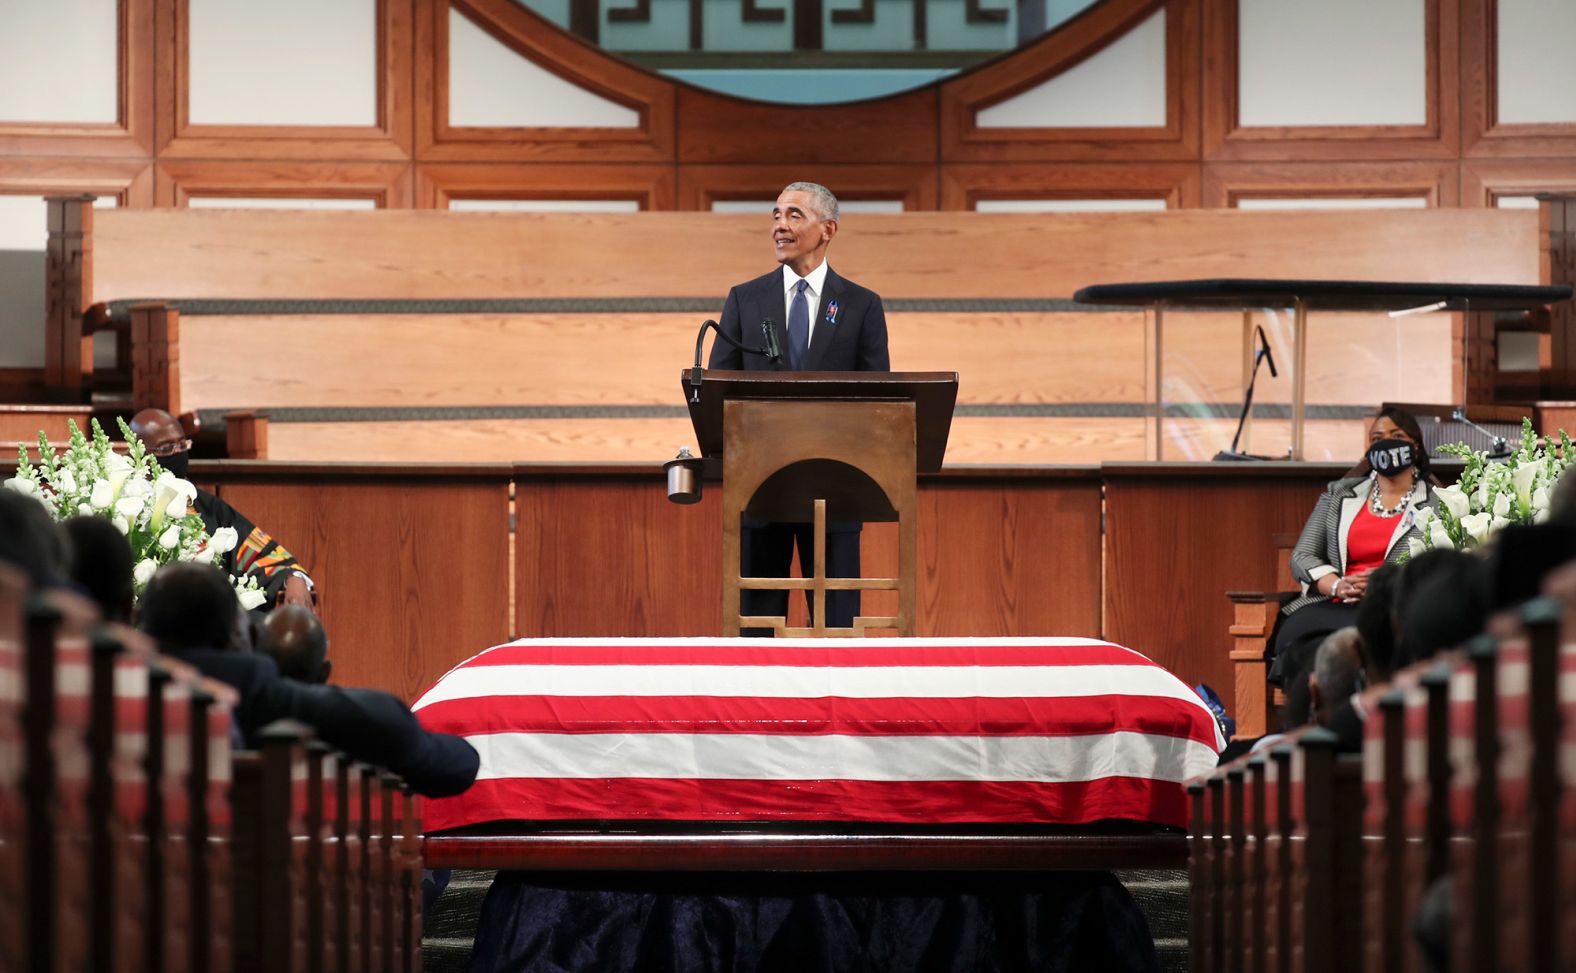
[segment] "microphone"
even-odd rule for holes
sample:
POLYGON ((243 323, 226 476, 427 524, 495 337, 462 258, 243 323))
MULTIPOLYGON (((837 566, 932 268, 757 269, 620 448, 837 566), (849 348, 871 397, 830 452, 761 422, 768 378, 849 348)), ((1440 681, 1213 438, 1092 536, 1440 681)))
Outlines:
POLYGON ((767 348, 750 348, 722 331, 715 320, 707 319, 701 324, 696 337, 694 358, 689 380, 691 388, 691 402, 699 402, 698 392, 703 380, 702 354, 705 334, 708 328, 724 341, 743 352, 762 356, 773 362, 780 360, 782 354, 769 319, 762 321, 767 340, 767 348))
POLYGON ((770 318, 764 318, 761 323, 763 334, 765 340, 764 353, 768 361, 775 363, 781 360, 783 353, 774 328, 774 321, 770 318))
POLYGON ((1274 362, 1269 342, 1265 333, 1261 325, 1256 325, 1256 332, 1261 344, 1262 349, 1261 353, 1269 367, 1272 377, 1278 377, 1278 370, 1274 362))

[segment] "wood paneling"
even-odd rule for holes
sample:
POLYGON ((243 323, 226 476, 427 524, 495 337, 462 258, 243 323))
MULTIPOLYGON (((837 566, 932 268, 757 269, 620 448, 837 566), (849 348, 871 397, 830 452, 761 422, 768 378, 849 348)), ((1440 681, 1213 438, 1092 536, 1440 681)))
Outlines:
MULTIPOLYGON (((1461 54, 1462 74, 1461 97, 1463 118, 1462 155, 1469 158, 1506 157, 1545 158, 1562 157, 1568 160, 1576 156, 1576 123, 1550 124, 1502 124, 1498 121, 1497 58, 1498 0, 1459 0, 1463 5, 1464 28, 1461 54)), ((1568 92, 1551 93, 1551 97, 1567 97, 1568 92)))
MULTIPOLYGON (((706 214, 599 214, 113 211, 96 214, 92 300, 145 296, 351 298, 706 296, 770 268, 766 231, 760 218, 706 214), (672 260, 676 244, 684 248, 684 261, 672 260)), ((1223 276, 1538 283, 1536 213, 1443 209, 1423 212, 1359 212, 1241 213, 1210 211, 1084 214, 861 214, 856 232, 841 233, 831 255, 840 272, 888 298, 1066 298, 1084 284, 1223 276)))
POLYGON ((693 165, 679 169, 679 209, 709 211, 714 202, 729 200, 757 201, 763 203, 762 226, 770 219, 770 204, 788 183, 806 180, 837 187, 835 191, 844 204, 850 200, 899 200, 906 211, 937 210, 937 190, 934 166, 925 165, 900 166, 894 165, 862 166, 805 163, 743 166, 693 165))
POLYGON ((403 475, 396 466, 377 474, 247 475, 228 463, 217 475, 221 496, 296 555, 318 585, 322 618, 330 638, 336 684, 385 689, 410 701, 455 663, 508 638, 510 594, 507 477, 403 475))
POLYGON ((1542 193, 1576 194, 1576 158, 1561 159, 1503 160, 1467 160, 1461 164, 1461 206, 1494 206, 1497 198, 1505 196, 1524 196, 1542 193))
POLYGON ((765 105, 684 86, 677 86, 677 161, 683 166, 709 164, 924 164, 933 166, 938 158, 937 89, 932 86, 878 100, 834 106, 765 105))
POLYGON ((1425 121, 1422 125, 1242 126, 1239 119, 1239 5, 1244 0, 1221 0, 1204 4, 1204 72, 1203 152, 1206 160, 1261 160, 1265 161, 1387 159, 1433 159, 1457 157, 1460 134, 1460 0, 1423 0, 1425 16, 1425 121))
POLYGON ((415 151, 421 161, 575 161, 595 163, 673 160, 676 85, 604 53, 567 34, 512 0, 412 0, 416 6, 415 151), (637 111, 640 124, 631 128, 522 128, 452 127, 449 123, 449 60, 448 27, 451 6, 515 52, 577 86, 637 111))
POLYGON ((1090 7, 1078 17, 1013 55, 939 84, 942 158, 948 162, 1079 160, 1152 160, 1196 158, 1199 150, 1199 4, 1186 0, 1108 0, 1090 7), (1166 125, 1148 128, 981 128, 976 121, 977 112, 1021 93, 1093 56, 1162 8, 1166 14, 1166 125))
POLYGON ((1203 168, 1203 202, 1208 207, 1234 207, 1242 198, 1267 197, 1421 197, 1432 207, 1455 207, 1460 199, 1458 168, 1454 162, 1395 162, 1323 162, 1207 163, 1203 168))
POLYGON ((154 165, 142 159, 109 159, 0 157, 0 193, 19 195, 68 195, 89 194, 99 197, 114 197, 122 207, 147 207, 154 204, 154 165))
POLYGON ((416 207, 447 209, 451 199, 607 200, 611 199, 636 200, 642 210, 670 210, 674 208, 676 176, 671 166, 648 164, 611 165, 550 163, 420 163, 416 168, 416 207))
MULTIPOLYGON (((117 121, 111 124, 98 124, 0 120, 0 157, 84 156, 89 157, 147 157, 153 152, 155 87, 154 0, 119 0, 117 7, 118 30, 117 121)), ((62 62, 59 78, 34 80, 39 84, 71 84, 70 64, 62 62)))
POLYGON ((411 205, 413 180, 410 165, 399 162, 332 162, 280 161, 261 163, 239 161, 161 160, 155 165, 155 200, 160 207, 185 207, 192 196, 311 198, 315 197, 373 199, 379 208, 407 208, 411 205))
POLYGON ((1229 699, 1232 683, 1228 631, 1233 611, 1225 591, 1274 590, 1276 580, 1272 534, 1301 531, 1325 483, 1334 476, 1329 469, 1313 468, 1296 477, 1266 476, 1251 466, 1240 466, 1208 478, 1191 476, 1173 466, 1126 474, 1107 470, 1106 479, 1106 565, 1104 607, 1105 637, 1149 656, 1190 684, 1203 681, 1229 699))
POLYGON ((190 88, 189 48, 190 0, 152 0, 157 8, 155 47, 158 155, 162 159, 204 159, 405 160, 412 150, 412 0, 377 0, 376 122, 367 126, 192 124, 189 118, 190 88))
POLYGON ((1170 209, 1196 208, 1200 205, 1201 169, 1196 163, 1002 163, 948 165, 942 169, 941 208, 947 210, 973 210, 981 200, 1010 199, 1121 199, 1150 198, 1164 199, 1170 209))

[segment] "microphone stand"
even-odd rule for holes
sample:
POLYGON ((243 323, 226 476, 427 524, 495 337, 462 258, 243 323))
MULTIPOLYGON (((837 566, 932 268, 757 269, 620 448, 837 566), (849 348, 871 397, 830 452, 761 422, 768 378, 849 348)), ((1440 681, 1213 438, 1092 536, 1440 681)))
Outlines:
POLYGON ((1245 421, 1251 410, 1254 397, 1257 376, 1261 362, 1268 360, 1272 377, 1278 377, 1278 371, 1270 354, 1269 343, 1261 325, 1255 326, 1256 334, 1260 347, 1256 353, 1237 427, 1229 450, 1218 452, 1212 459, 1220 461, 1266 460, 1270 458, 1238 452, 1238 447, 1245 425, 1245 421))
POLYGON ((1506 459, 1512 455, 1507 438, 1493 433, 1468 418, 1464 406, 1454 408, 1450 418, 1464 424, 1483 435, 1490 440, 1490 448, 1487 452, 1487 459, 1506 459))
POLYGON ((709 328, 721 339, 743 352, 760 355, 775 363, 781 359, 782 354, 777 342, 771 319, 763 320, 762 327, 766 343, 765 347, 753 348, 745 345, 720 330, 716 321, 707 318, 701 325, 696 338, 693 364, 689 379, 691 390, 690 402, 699 402, 698 393, 703 380, 704 370, 701 363, 705 333, 709 328))

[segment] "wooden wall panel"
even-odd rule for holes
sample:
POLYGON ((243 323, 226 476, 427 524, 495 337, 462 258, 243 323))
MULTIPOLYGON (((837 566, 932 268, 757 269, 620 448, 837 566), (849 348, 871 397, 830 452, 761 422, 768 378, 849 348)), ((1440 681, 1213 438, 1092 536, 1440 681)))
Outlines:
MULTIPOLYGON (((731 200, 769 202, 775 200, 782 188, 792 182, 808 180, 835 187, 840 200, 899 200, 906 211, 933 210, 938 209, 935 167, 930 165, 827 165, 815 163, 782 164, 775 163, 764 165, 688 165, 679 170, 679 209, 710 211, 713 202, 731 200)), ((762 226, 770 219, 770 205, 763 205, 762 226)))
POLYGON ((401 162, 317 162, 284 160, 266 163, 238 161, 181 160, 161 161, 155 165, 155 198, 160 207, 185 207, 192 196, 279 197, 318 197, 372 199, 379 208, 410 208, 413 192, 413 177, 409 164, 401 162))
POLYGON ((1268 540, 1275 534, 1300 531, 1332 471, 1315 467, 1271 474, 1249 466, 1215 467, 1203 464, 1198 472, 1171 467, 1106 471, 1106 567, 1104 605, 1105 637, 1155 659, 1191 685, 1203 681, 1229 700, 1232 683, 1228 631, 1233 612, 1226 591, 1273 590, 1276 586, 1274 552, 1268 540))
MULTIPOLYGON (((1497 120, 1498 93, 1496 80, 1498 0, 1461 0, 1463 5, 1462 86, 1461 94, 1463 118, 1462 155, 1469 158, 1562 158, 1569 160, 1576 156, 1576 123, 1556 124, 1502 124, 1497 120)), ((1554 97, 1568 97, 1568 91, 1554 97)))
POLYGON ((997 164, 956 164, 943 167, 940 208, 947 210, 973 210, 979 201, 998 199, 1104 199, 1163 198, 1170 209, 1198 208, 1201 194, 1201 169, 1196 163, 1001 163, 997 164))
POLYGON ((1203 168, 1203 205, 1210 207, 1234 207, 1242 198, 1265 197, 1422 197, 1430 207, 1457 207, 1460 197, 1459 169, 1454 162, 1285 162, 1267 163, 1207 163, 1203 168))
POLYGON ((420 163, 416 168, 416 207, 446 210, 451 199, 636 200, 642 210, 674 210, 676 177, 672 166, 648 164, 509 163, 469 162, 465 163, 420 163))
POLYGON ((1204 3, 1204 72, 1203 153, 1211 161, 1256 159, 1268 161, 1382 159, 1454 159, 1458 153, 1460 125, 1459 75, 1461 35, 1459 0, 1425 0, 1425 122, 1421 125, 1278 126, 1243 127, 1238 116, 1238 13, 1241 0, 1222 0, 1204 3))
POLYGON ((336 684, 384 689, 410 701, 451 666, 484 648, 505 641, 509 633, 508 473, 505 469, 492 476, 409 474, 392 467, 369 473, 351 474, 272 470, 250 477, 232 462, 217 472, 222 497, 293 552, 318 584, 321 614, 330 637, 336 684))
POLYGON ((682 165, 729 164, 934 164, 938 156, 937 89, 932 86, 882 99, 832 107, 761 104, 684 86, 677 86, 677 161, 682 165))
POLYGON ((110 159, 0 157, 0 192, 19 195, 68 195, 89 194, 99 197, 114 197, 120 206, 135 208, 152 206, 154 201, 154 171, 151 162, 136 158, 110 159))
POLYGON ((1494 206, 1497 198, 1504 196, 1524 196, 1542 193, 1576 194, 1576 158, 1562 159, 1508 160, 1467 160, 1461 164, 1461 206, 1494 206))

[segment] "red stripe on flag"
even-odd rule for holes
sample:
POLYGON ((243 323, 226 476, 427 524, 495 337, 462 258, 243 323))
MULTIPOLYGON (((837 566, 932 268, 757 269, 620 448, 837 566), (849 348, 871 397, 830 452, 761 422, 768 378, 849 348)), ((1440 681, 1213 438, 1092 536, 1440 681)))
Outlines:
POLYGON ((1214 721, 1202 707, 1164 697, 1110 695, 1049 698, 863 698, 549 696, 526 695, 484 697, 436 702, 415 711, 426 728, 462 736, 506 732, 549 733, 770 733, 788 735, 921 736, 1082 736, 1124 731, 1189 739, 1215 747, 1214 721))
POLYGON ((460 668, 500 665, 718 665, 741 666, 856 667, 1017 666, 1125 665, 1156 666, 1141 654, 1114 644, 1058 644, 1053 640, 1031 644, 925 645, 870 646, 841 644, 833 648, 801 647, 774 647, 761 640, 743 640, 739 643, 666 645, 605 643, 570 645, 555 643, 512 644, 493 648, 461 664, 460 668))
POLYGON ((1061 783, 950 781, 924 782, 882 782, 843 780, 800 781, 618 778, 612 779, 510 778, 479 780, 461 796, 425 801, 424 825, 433 831, 499 820, 555 821, 584 820, 749 821, 828 821, 930 824, 997 823, 1083 824, 1103 820, 1133 820, 1184 828, 1189 810, 1182 784, 1139 778, 1111 777, 1090 781, 1061 783))

